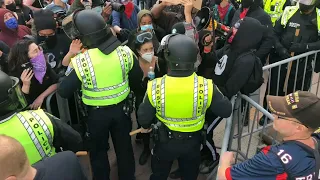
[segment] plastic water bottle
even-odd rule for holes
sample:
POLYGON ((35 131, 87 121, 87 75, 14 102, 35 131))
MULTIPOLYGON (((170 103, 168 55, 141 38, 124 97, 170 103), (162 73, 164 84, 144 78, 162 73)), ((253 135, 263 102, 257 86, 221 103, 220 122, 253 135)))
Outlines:
POLYGON ((149 79, 152 80, 155 78, 155 75, 153 67, 149 67, 148 76, 149 79))

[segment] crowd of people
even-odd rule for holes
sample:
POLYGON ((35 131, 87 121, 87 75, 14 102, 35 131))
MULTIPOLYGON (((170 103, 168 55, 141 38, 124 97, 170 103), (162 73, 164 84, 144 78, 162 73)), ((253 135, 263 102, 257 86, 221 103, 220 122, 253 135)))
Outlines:
MULTIPOLYGON (((276 146, 268 146, 251 159, 233 166, 233 154, 229 152, 219 155, 213 140, 213 132, 222 119, 230 116, 233 111, 230 99, 239 92, 248 95, 259 89, 263 83, 262 66, 273 63, 310 51, 320 49, 320 13, 318 0, 243 0, 239 1, 215 0, 202 1, 202 9, 196 9, 193 0, 169 1, 136 1, 128 0, 112 1, 90 0, 0 0, 0 179, 87 179, 75 155, 79 151, 88 150, 94 180, 110 179, 110 167, 108 156, 110 135, 117 158, 119 180, 135 180, 135 162, 130 133, 132 129, 132 116, 138 121, 138 133, 135 137, 135 142, 143 144, 143 150, 139 158, 139 165, 146 165, 151 155, 152 180, 166 180, 169 176, 173 179, 196 180, 199 173, 208 174, 220 164, 218 179, 262 179, 319 179, 320 160, 318 149, 319 135, 312 133, 320 127, 319 117, 320 99, 309 92, 313 70, 319 71, 317 56, 311 56, 309 61, 294 61, 289 75, 286 65, 271 69, 269 92, 270 96, 266 96, 264 105, 275 117, 273 128, 283 136, 284 143, 276 146), (47 106, 46 99, 53 94, 69 100, 71 116, 81 121, 81 129, 61 121, 56 101, 51 102, 51 114, 46 112, 47 106), (179 168, 170 171, 174 160, 178 160, 179 168), (296 72, 306 75, 296 77, 296 72)), ((265 124, 266 117, 261 117, 260 124, 265 124)))

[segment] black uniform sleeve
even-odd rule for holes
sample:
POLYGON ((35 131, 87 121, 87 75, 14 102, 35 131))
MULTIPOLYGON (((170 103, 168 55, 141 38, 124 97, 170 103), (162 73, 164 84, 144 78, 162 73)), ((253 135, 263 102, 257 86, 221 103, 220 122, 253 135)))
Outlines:
POLYGON ((54 116, 48 113, 45 114, 50 118, 50 119, 53 125, 54 132, 53 145, 55 148, 59 148, 62 147, 64 151, 65 150, 70 150, 76 153, 77 152, 81 150, 82 150, 83 145, 82 143, 82 139, 79 133, 76 131, 70 126, 54 116))
POLYGON ((143 100, 144 101, 140 104, 138 112, 138 121, 141 126, 145 129, 146 129, 150 128, 151 124, 152 124, 155 117, 156 111, 154 107, 151 104, 147 95, 146 93, 143 100))
POLYGON ((133 66, 129 73, 129 84, 130 88, 134 93, 138 93, 142 91, 144 92, 146 91, 142 88, 141 84, 143 76, 143 73, 139 65, 139 61, 137 60, 135 56, 133 56, 133 66))
POLYGON ((223 95, 220 91, 217 86, 213 84, 214 89, 213 92, 212 101, 210 106, 209 109, 216 115, 223 118, 226 118, 230 116, 232 111, 232 105, 228 99, 228 98, 223 95))
POLYGON ((281 48, 283 48, 283 46, 280 42, 280 39, 283 33, 284 29, 282 25, 281 26, 281 21, 282 15, 277 21, 276 19, 275 25, 273 31, 274 29, 274 44, 276 49, 281 48))
POLYGON ((274 44, 273 26, 272 23, 270 16, 266 14, 262 19, 261 22, 265 27, 264 34, 263 32, 263 37, 261 42, 262 42, 259 48, 256 52, 255 54, 259 57, 262 62, 262 64, 264 64, 266 63, 266 59, 272 48, 274 44))
POLYGON ((73 96, 73 94, 76 90, 81 88, 81 82, 78 78, 75 71, 72 68, 72 71, 68 75, 63 78, 59 85, 58 90, 59 95, 64 98, 69 98, 73 96))

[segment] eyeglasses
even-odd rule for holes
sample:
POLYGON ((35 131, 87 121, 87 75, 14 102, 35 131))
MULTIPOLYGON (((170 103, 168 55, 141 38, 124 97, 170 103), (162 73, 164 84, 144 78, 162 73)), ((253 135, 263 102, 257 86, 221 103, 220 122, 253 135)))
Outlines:
POLYGON ((277 116, 277 118, 289 121, 297 123, 302 125, 308 128, 309 127, 305 125, 298 121, 293 120, 289 118, 281 116, 277 116))
POLYGON ((153 36, 152 33, 148 32, 143 32, 145 33, 142 33, 138 35, 137 35, 136 39, 139 43, 143 43, 147 40, 152 40, 153 36))

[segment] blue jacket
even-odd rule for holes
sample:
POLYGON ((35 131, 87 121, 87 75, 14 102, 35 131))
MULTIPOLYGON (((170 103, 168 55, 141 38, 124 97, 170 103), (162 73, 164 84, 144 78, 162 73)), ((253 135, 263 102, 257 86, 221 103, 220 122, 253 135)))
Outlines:
POLYGON ((134 5, 134 9, 130 18, 129 20, 125 14, 126 13, 120 13, 116 11, 113 11, 112 14, 113 19, 112 22, 112 26, 118 26, 123 29, 133 30, 138 28, 138 22, 137 15, 140 10, 138 6, 136 5, 134 5))

